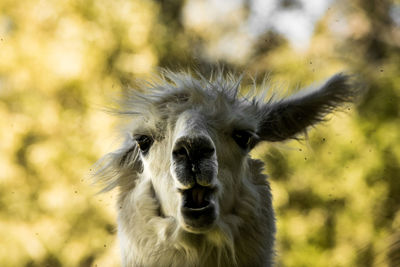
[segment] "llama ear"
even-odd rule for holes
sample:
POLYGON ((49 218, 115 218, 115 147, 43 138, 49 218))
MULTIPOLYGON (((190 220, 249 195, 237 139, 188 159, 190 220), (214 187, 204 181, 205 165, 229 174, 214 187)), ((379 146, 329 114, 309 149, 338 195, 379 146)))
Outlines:
POLYGON ((99 192, 107 192, 118 186, 133 186, 138 174, 143 171, 143 166, 139 154, 139 149, 136 143, 131 138, 127 138, 123 146, 115 152, 109 153, 102 157, 94 166, 94 171, 92 175, 94 182, 101 185, 103 189, 99 192))
POLYGON ((340 73, 335 75, 328 80, 320 87, 314 90, 306 92, 300 91, 300 92, 280 101, 264 104, 261 108, 261 117, 258 134, 261 140, 270 141, 282 141, 288 139, 295 139, 300 134, 306 132, 307 128, 316 124, 324 120, 325 115, 333 111, 345 103, 353 102, 360 91, 358 86, 351 82, 351 77, 340 73))

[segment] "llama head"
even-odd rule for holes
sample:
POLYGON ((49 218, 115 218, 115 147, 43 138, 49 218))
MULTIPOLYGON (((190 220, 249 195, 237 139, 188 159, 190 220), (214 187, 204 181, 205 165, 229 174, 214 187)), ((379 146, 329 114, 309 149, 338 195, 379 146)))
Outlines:
POLYGON ((118 185, 122 192, 137 190, 136 186, 139 181, 147 180, 151 184, 154 200, 157 206, 157 216, 174 220, 177 227, 191 233, 204 233, 219 225, 222 217, 235 209, 235 199, 240 192, 240 186, 254 181, 246 181, 252 177, 251 162, 248 152, 261 141, 273 142, 296 138, 310 127, 323 120, 325 115, 344 103, 352 101, 357 92, 350 84, 348 76, 341 74, 335 75, 320 87, 313 90, 302 91, 288 98, 264 101, 260 96, 240 96, 240 79, 224 78, 222 74, 210 81, 202 77, 197 79, 187 74, 166 73, 160 82, 145 86, 143 93, 129 89, 121 102, 121 108, 116 112, 126 117, 130 125, 127 129, 127 140, 121 149, 109 155, 99 172, 101 179, 106 182, 106 191, 118 185))

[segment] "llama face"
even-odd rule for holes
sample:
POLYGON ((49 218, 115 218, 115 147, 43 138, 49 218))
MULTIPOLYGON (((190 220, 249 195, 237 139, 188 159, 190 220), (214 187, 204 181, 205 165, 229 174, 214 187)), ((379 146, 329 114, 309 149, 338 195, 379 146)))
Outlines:
MULTIPOLYGON (((226 213, 233 209, 233 200, 230 193, 238 182, 246 176, 246 159, 248 151, 253 147, 256 141, 255 129, 256 124, 249 123, 255 120, 246 111, 234 108, 238 103, 222 103, 213 95, 193 95, 189 95, 185 101, 177 101, 169 96, 159 101, 163 103, 157 111, 159 120, 152 123, 159 126, 147 132, 159 131, 155 134, 133 134, 134 138, 139 148, 145 176, 150 177, 157 197, 160 201, 161 212, 166 216, 174 217, 183 230, 195 233, 200 233, 208 231, 218 224, 220 212, 226 213), (247 122, 243 123, 243 118, 248 116, 247 122), (198 102, 192 100, 197 97, 198 102), (166 114, 166 106, 169 111, 166 114), (162 137, 157 139, 157 135, 162 137)), ((138 130, 146 127, 142 125, 138 130)))

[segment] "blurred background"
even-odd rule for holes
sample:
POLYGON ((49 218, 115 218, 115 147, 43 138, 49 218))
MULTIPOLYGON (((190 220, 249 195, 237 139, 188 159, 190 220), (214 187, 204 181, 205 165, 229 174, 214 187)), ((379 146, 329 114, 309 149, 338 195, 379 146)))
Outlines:
POLYGON ((115 149, 119 143, 114 127, 116 120, 101 111, 115 93, 138 78, 144 78, 161 67, 176 69, 198 68, 206 74, 218 63, 238 72, 245 71, 249 77, 263 78, 267 74, 273 87, 286 92, 321 81, 340 70, 358 74, 370 90, 357 106, 348 107, 345 112, 330 116, 328 122, 310 131, 308 140, 280 145, 267 144, 256 149, 253 156, 265 159, 272 186, 278 226, 277 243, 277 266, 400 266, 400 8, 400 1, 378 0, 165 0, 0 0, 0 266, 120 266, 114 204, 117 192, 95 195, 99 188, 92 186, 88 175, 93 165, 102 155, 115 149))

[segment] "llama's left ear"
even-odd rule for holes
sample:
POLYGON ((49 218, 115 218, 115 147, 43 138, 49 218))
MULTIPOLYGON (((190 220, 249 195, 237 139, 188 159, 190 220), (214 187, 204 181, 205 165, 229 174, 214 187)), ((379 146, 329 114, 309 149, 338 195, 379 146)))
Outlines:
POLYGON ((351 82, 352 78, 349 76, 341 73, 335 75, 328 80, 320 87, 314 90, 306 92, 301 91, 294 95, 276 102, 264 104, 260 109, 261 116, 258 133, 261 140, 268 141, 281 141, 295 138, 300 134, 306 132, 307 128, 316 124, 324 120, 325 115, 333 111, 337 108, 346 103, 353 102, 360 92, 360 87, 351 82))

